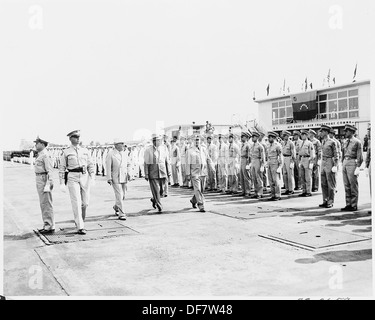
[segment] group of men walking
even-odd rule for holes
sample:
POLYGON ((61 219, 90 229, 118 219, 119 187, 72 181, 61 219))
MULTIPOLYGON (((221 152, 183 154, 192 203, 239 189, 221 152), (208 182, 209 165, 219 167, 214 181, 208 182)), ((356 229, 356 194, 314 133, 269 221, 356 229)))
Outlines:
MULTIPOLYGON (((183 137, 174 137, 170 146, 165 136, 153 134, 150 145, 144 149, 142 165, 145 179, 149 182, 152 196, 150 205, 159 212, 163 211, 162 198, 168 197, 168 185, 179 186, 182 180, 182 188, 193 188, 193 196, 190 202, 194 209, 198 207, 200 212, 205 212, 205 202, 204 193, 208 184, 208 190, 228 194, 235 194, 262 200, 269 184, 270 192, 269 201, 281 201, 282 179, 284 184, 286 196, 291 195, 301 187, 302 192, 298 197, 309 197, 319 189, 319 177, 321 181, 323 201, 320 207, 333 208, 337 186, 338 163, 342 162, 342 169, 346 198, 346 207, 341 211, 358 211, 358 178, 363 159, 362 144, 354 135, 357 129, 349 124, 344 127, 346 139, 343 146, 334 137, 334 132, 331 127, 323 125, 320 130, 321 143, 316 137, 318 132, 305 130, 292 132, 283 131, 280 138, 276 132, 268 132, 266 142, 265 135, 259 132, 242 132, 240 142, 233 133, 228 136, 220 135, 213 142, 213 137, 208 135, 205 142, 203 136, 183 137)), ((78 234, 87 234, 84 225, 90 198, 90 188, 95 185, 96 166, 88 149, 80 145, 80 131, 76 130, 68 134, 71 146, 63 150, 59 162, 59 172, 60 188, 63 193, 68 188, 78 234)), ((105 159, 108 184, 113 188, 115 199, 114 210, 119 219, 126 220, 125 207, 124 203, 127 183, 131 178, 132 161, 123 141, 115 140, 105 159)), ((55 227, 52 200, 53 181, 52 177, 53 159, 47 150, 48 142, 38 137, 35 142, 38 156, 35 162, 36 182, 44 225, 40 232, 46 234, 55 232, 55 227)), ((371 180, 371 151, 369 150, 366 161, 366 167, 371 180)))

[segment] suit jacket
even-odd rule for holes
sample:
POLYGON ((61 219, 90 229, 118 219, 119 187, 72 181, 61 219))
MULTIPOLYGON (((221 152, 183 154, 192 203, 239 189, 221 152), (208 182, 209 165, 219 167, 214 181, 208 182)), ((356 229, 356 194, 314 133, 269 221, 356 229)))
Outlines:
POLYGON ((128 157, 127 152, 120 152, 116 150, 111 150, 107 155, 105 162, 106 162, 106 168, 108 180, 112 180, 115 184, 123 183, 127 183, 127 174, 131 164, 128 157))
POLYGON ((145 150, 144 156, 145 176, 151 179, 160 179, 169 177, 171 174, 171 166, 169 156, 169 151, 166 146, 162 145, 156 148, 152 145, 145 150))
POLYGON ((207 148, 201 145, 199 151, 196 147, 190 148, 187 154, 187 160, 186 175, 191 175, 192 178, 203 177, 208 175, 208 166, 212 166, 213 168, 213 163, 209 155, 207 148))

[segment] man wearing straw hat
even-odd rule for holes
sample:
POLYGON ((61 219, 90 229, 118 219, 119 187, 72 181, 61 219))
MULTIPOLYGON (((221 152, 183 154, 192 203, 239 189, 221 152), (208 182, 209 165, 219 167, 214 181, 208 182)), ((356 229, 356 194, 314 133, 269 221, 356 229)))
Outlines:
POLYGON ((164 189, 167 179, 171 177, 171 167, 169 158, 168 149, 162 145, 162 137, 156 134, 152 134, 152 145, 145 150, 144 158, 145 174, 145 179, 149 182, 152 194, 151 202, 154 209, 158 209, 159 212, 162 212, 163 208, 161 201, 161 197, 164 196, 164 189))
POLYGON ((195 139, 195 145, 188 151, 187 158, 187 168, 186 172, 188 177, 192 181, 194 192, 194 196, 190 201, 194 209, 198 206, 200 212, 205 212, 205 200, 203 194, 205 188, 206 178, 208 174, 208 167, 213 167, 212 161, 205 146, 201 144, 201 138, 198 134, 195 139))
POLYGON ((127 152, 124 151, 124 141, 115 138, 114 145, 115 149, 110 151, 109 152, 105 160, 107 179, 108 184, 113 187, 114 192, 115 196, 115 204, 113 207, 115 213, 119 218, 121 220, 126 220, 126 216, 124 204, 126 189, 126 185, 129 178, 129 173, 131 169, 131 163, 129 158, 127 152))

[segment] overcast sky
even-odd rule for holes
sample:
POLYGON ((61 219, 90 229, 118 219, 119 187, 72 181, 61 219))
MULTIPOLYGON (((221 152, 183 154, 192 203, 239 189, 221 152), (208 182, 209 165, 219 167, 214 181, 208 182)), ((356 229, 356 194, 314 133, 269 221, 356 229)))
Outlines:
POLYGON ((143 129, 155 131, 156 121, 163 121, 166 126, 194 122, 203 123, 207 120, 217 124, 229 124, 234 113, 244 119, 258 116, 257 106, 252 100, 254 90, 257 98, 265 98, 267 84, 271 84, 271 95, 278 95, 285 79, 292 92, 300 91, 306 77, 317 87, 321 87, 329 69, 339 84, 351 82, 355 65, 358 61, 358 80, 369 80, 374 54, 374 37, 372 27, 374 0, 351 1, 311 0, 258 1, 240 0, 118 0, 30 1, 2 0, 0 10, 0 57, 1 112, 3 147, 7 149, 18 148, 21 139, 33 140, 38 135, 51 142, 67 143, 66 133, 76 129, 82 129, 82 140, 88 144, 91 140, 103 142, 111 141, 115 138, 135 139, 143 129))

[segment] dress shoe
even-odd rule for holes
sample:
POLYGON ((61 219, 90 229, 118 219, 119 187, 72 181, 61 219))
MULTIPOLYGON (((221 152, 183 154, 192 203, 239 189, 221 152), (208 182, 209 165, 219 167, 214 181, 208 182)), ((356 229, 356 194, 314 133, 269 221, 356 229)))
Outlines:
POLYGON ((87 233, 88 232, 84 229, 80 229, 80 231, 79 229, 77 233, 80 235, 86 235, 87 233))
POLYGON ((40 230, 38 230, 40 234, 47 235, 47 234, 51 234, 55 233, 55 229, 48 230, 42 229, 40 230))
POLYGON ((327 203, 324 203, 318 206, 321 208, 326 208, 327 207, 327 203))
POLYGON ((128 220, 127 219, 126 215, 121 215, 120 217, 119 215, 119 220, 126 221, 124 220, 128 220))
POLYGON ((156 201, 155 203, 154 199, 150 199, 150 200, 152 203, 153 208, 156 209, 156 201))
POLYGON ((290 191, 288 191, 282 194, 283 196, 287 196, 291 194, 290 191))
POLYGON ((281 201, 283 199, 279 198, 273 198, 272 201, 281 201))
POLYGON ((305 197, 312 197, 312 194, 310 193, 306 194, 305 193, 305 197))
POLYGON ((350 211, 354 212, 358 211, 358 207, 352 207, 350 211))
POLYGON ((163 209, 162 208, 161 206, 157 205, 158 212, 161 213, 163 209))
POLYGON ((276 198, 274 197, 270 197, 272 198, 267 199, 267 201, 275 201, 276 198))
POLYGON ((299 197, 306 197, 306 193, 303 193, 298 196, 299 197))
POLYGON ((331 209, 329 208, 333 208, 333 204, 328 204, 327 203, 326 208, 331 209))
POLYGON ((204 208, 202 208, 199 210, 201 213, 205 213, 206 212, 204 208))
POLYGON ((191 203, 193 208, 196 209, 197 207, 198 206, 194 203, 193 202, 191 199, 190 202, 191 203))
POLYGON ((346 206, 346 207, 341 209, 341 211, 345 212, 350 211, 351 211, 351 206, 346 206))

